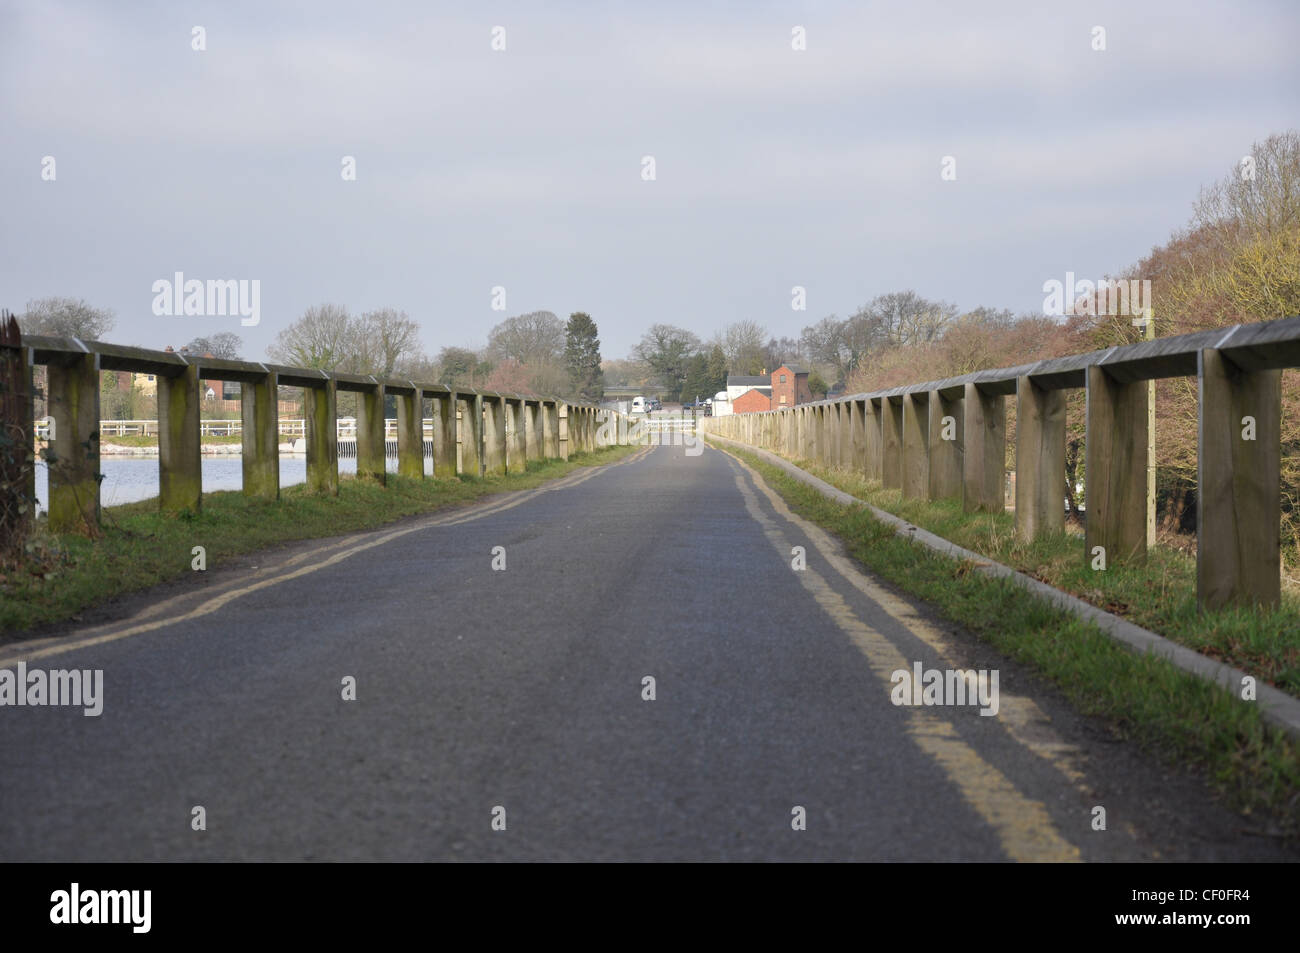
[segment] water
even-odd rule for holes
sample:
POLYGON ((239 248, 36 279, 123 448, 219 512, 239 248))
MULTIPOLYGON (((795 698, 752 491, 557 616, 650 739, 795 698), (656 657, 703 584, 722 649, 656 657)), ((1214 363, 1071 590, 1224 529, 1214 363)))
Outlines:
MULTIPOLYGON (((101 472, 105 475, 101 487, 101 505, 110 506, 157 497, 159 492, 159 461, 157 457, 118 457, 106 456, 101 459, 101 472)), ((235 456, 204 456, 201 461, 202 486, 205 492, 242 489, 242 457, 235 456)), ((280 454, 280 487, 304 483, 306 478, 306 457, 302 454, 280 454)), ((44 512, 48 498, 48 471, 44 462, 38 462, 36 477, 38 512, 44 512)), ((356 458, 339 457, 339 473, 356 473, 356 458)), ((392 456, 386 460, 386 471, 397 472, 397 458, 392 456)), ((425 457, 425 475, 432 475, 432 459, 425 457)))

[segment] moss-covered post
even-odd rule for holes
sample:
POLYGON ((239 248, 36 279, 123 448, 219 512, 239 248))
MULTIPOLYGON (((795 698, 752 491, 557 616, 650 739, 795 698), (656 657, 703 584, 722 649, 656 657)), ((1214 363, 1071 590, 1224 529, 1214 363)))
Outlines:
MULTIPOLYGON (((1255 606, 1274 608, 1280 603, 1280 463, 1281 371, 1277 370, 1246 371, 1235 366, 1217 350, 1205 349, 1198 355, 1199 423, 1197 523, 1198 531, 1197 570, 1197 602, 1202 610, 1255 606)), ((1087 504, 1093 506, 1090 489, 1087 504)))
POLYGON ((337 432, 337 384, 332 378, 323 381, 319 386, 304 387, 304 404, 306 420, 307 438, 306 484, 310 492, 337 496, 339 491, 337 432))
POLYGON ((525 460, 530 461, 540 460, 542 455, 540 431, 540 402, 535 400, 526 400, 523 405, 525 460))
POLYGON ((483 465, 484 473, 504 476, 506 472, 506 418, 505 401, 498 393, 483 394, 483 465))
POLYGON ((477 477, 483 474, 482 460, 484 403, 482 394, 475 392, 460 392, 458 396, 461 413, 460 427, 461 473, 477 477))
POLYGON ((420 390, 413 387, 412 393, 396 393, 398 470, 399 475, 422 479, 424 474, 423 398, 420 390))
POLYGON ((550 459, 561 457, 559 438, 559 405, 553 400, 542 401, 540 408, 541 426, 541 437, 544 457, 550 459))
POLYGON ((37 502, 35 484, 37 453, 33 399, 34 391, 30 349, 22 345, 21 334, 16 318, 5 311, 0 318, 0 553, 16 554, 28 539, 34 521, 37 502))
POLYGON ((524 402, 521 398, 513 397, 503 398, 506 430, 506 463, 507 473, 523 473, 526 469, 524 402))
POLYGON ((98 535, 100 513, 99 356, 95 352, 66 357, 48 366, 48 407, 53 429, 48 448, 49 468, 49 490, 48 527, 53 532, 71 532, 98 535))
POLYGON ((455 393, 446 389, 429 391, 432 397, 434 476, 440 478, 451 478, 457 476, 457 405, 455 393))
POLYGON ((560 459, 568 460, 572 452, 571 446, 573 442, 572 421, 569 415, 572 408, 565 402, 559 402, 557 406, 557 429, 558 455, 560 459))
POLYGON ((159 496, 160 510, 200 512, 202 498, 200 429, 200 382, 198 364, 189 364, 174 376, 157 375, 157 404, 159 419, 159 496))
POLYGON ((381 484, 386 484, 386 455, 384 414, 385 390, 382 384, 376 383, 359 390, 358 413, 356 424, 357 476, 372 478, 381 484))
POLYGON ((247 496, 276 501, 280 497, 278 410, 278 378, 276 372, 268 372, 253 380, 245 380, 240 383, 243 494, 247 496))

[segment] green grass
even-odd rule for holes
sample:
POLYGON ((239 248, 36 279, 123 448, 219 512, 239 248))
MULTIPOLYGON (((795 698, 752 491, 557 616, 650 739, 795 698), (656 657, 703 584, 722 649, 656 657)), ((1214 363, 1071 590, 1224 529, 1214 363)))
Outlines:
POLYGON ((582 467, 612 462, 640 448, 618 447, 577 454, 568 461, 550 460, 528 463, 526 471, 518 476, 419 480, 388 473, 386 488, 371 480, 342 475, 337 498, 309 493, 303 484, 283 488, 278 503, 252 499, 237 491, 205 493, 201 512, 160 513, 157 498, 103 509, 101 538, 93 540, 74 534, 49 535, 39 520, 32 542, 35 556, 25 565, 0 571, 0 633, 22 632, 38 626, 70 618, 91 605, 192 572, 191 548, 204 545, 209 570, 231 557, 289 541, 331 536, 377 527, 401 518, 465 504, 497 492, 532 488, 582 467))
MULTIPOLYGON (((853 559, 901 589, 926 601, 943 616, 969 629, 1010 657, 1029 664, 1055 683, 1079 711, 1104 718, 1118 737, 1133 738, 1171 764, 1191 764, 1202 770, 1213 787, 1243 814, 1262 810, 1289 836, 1300 835, 1300 746, 1282 731, 1266 723, 1254 706, 1241 704, 1227 692, 1152 656, 1139 656, 1120 646, 1094 626, 1054 607, 1008 581, 969 571, 969 566, 899 536, 862 506, 838 504, 750 452, 726 447, 757 470, 797 513, 840 536, 853 559)), ((1073 540, 1049 541, 1019 550, 1005 539, 1007 522, 999 515, 969 524, 951 507, 936 506, 932 518, 914 520, 912 503, 897 508, 906 519, 978 551, 1019 554, 1031 561, 1041 557, 1069 575, 1062 551, 1077 552, 1073 540), (984 532, 984 548, 958 538, 959 530, 973 537, 984 532)), ((1110 581, 1112 594, 1131 596, 1133 607, 1140 603, 1141 579, 1110 581)), ((881 491, 869 494, 850 476, 835 484, 880 506, 881 491)), ((1235 614, 1210 626, 1209 632, 1250 630, 1235 614)), ((1165 572, 1159 560, 1147 572, 1165 572)), ((825 479, 825 470, 806 468, 825 479)))
MULTIPOLYGON (((101 444, 110 444, 128 447, 158 447, 159 439, 157 435, 147 435, 132 434, 119 436, 109 435, 101 435, 101 444)), ((242 435, 217 435, 207 434, 201 436, 201 444, 241 445, 242 441, 242 435)), ((293 438, 286 437, 280 442, 290 442, 293 438)))
POLYGON ((1246 609, 1201 613, 1196 606, 1196 565, 1194 557, 1171 546, 1157 545, 1149 550, 1147 564, 1141 568, 1112 565, 1104 571, 1094 571, 1086 558, 1083 532, 1063 532, 1026 543, 1016 537, 1013 513, 966 514, 958 501, 903 500, 900 490, 884 490, 878 482, 846 471, 795 460, 802 469, 852 495, 953 542, 1041 580, 1203 654, 1239 668, 1291 694, 1300 697, 1300 597, 1284 591, 1280 608, 1268 612, 1246 609))

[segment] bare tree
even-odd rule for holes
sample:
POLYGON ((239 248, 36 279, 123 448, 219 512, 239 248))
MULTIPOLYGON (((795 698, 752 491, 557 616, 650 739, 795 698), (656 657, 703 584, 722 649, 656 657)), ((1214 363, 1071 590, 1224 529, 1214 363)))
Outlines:
POLYGON ((558 364, 562 358, 566 341, 565 324, 554 313, 547 311, 538 311, 506 319, 494 327, 489 334, 487 349, 493 361, 513 360, 532 368, 558 364))
POLYGON ((364 313, 352 323, 350 334, 355 358, 355 372, 386 377, 392 376, 399 363, 419 363, 424 359, 419 340, 420 326, 405 313, 390 307, 364 313))
POLYGON ((273 360, 290 365, 330 371, 336 370, 354 356, 351 349, 353 344, 353 321, 345 307, 334 304, 324 304, 309 308, 302 317, 279 333, 266 352, 273 360))
POLYGON ((1262 142, 1253 143, 1250 153, 1234 171, 1212 186, 1202 190, 1195 208, 1194 225, 1209 227, 1223 238, 1240 231, 1250 234, 1274 235, 1300 224, 1300 133, 1293 131, 1271 135, 1262 142))
POLYGON ((877 296, 857 313, 879 322, 879 328, 886 342, 892 346, 904 346, 930 342, 939 338, 947 327, 956 319, 958 312, 956 305, 946 302, 928 300, 909 290, 877 296))
POLYGON ((767 336, 766 329, 755 321, 743 320, 728 325, 723 334, 722 344, 730 370, 737 375, 757 375, 765 368, 764 342, 767 336))
POLYGON ((879 319, 861 309, 857 314, 842 320, 833 314, 804 329, 801 341, 803 351, 811 363, 821 368, 829 368, 835 383, 845 382, 879 342, 881 337, 879 319))
POLYGON ((799 364, 809 361, 799 341, 792 338, 784 336, 780 338, 770 337, 764 349, 766 365, 769 371, 774 370, 784 364, 799 364))
POLYGON ((116 324, 115 313, 110 309, 93 307, 83 300, 64 297, 50 297, 27 302, 26 312, 20 320, 21 333, 77 338, 84 341, 101 340, 116 324))
POLYGON ((239 335, 227 331, 215 334, 209 337, 197 337, 181 348, 182 351, 197 356, 210 355, 215 358, 230 360, 238 360, 242 351, 243 343, 239 335))

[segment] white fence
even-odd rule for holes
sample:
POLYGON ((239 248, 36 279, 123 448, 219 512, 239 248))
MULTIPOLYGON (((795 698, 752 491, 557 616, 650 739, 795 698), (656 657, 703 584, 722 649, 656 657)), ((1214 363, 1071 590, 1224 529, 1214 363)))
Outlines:
MULTIPOLYGON (((158 436, 158 420, 101 420, 99 430, 101 438, 128 436, 158 436)), ((206 436, 238 436, 242 434, 242 421, 238 419, 211 419, 200 421, 200 434, 206 436)), ((305 419, 299 418, 281 418, 278 422, 278 433, 283 436, 306 437, 305 419)), ((354 418, 339 418, 336 422, 337 437, 341 439, 352 439, 356 437, 356 423, 354 418)), ((385 437, 389 440, 397 440, 396 419, 385 419, 385 437)), ((49 423, 46 419, 35 422, 36 435, 40 439, 48 439, 49 423)), ((426 439, 432 439, 433 429, 433 418, 424 418, 423 426, 426 439)))

